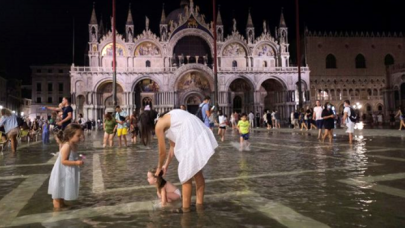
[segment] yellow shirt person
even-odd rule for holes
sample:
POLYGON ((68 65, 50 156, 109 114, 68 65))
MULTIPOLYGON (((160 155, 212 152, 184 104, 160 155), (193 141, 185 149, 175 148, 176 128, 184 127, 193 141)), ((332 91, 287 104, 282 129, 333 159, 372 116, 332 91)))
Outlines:
POLYGON ((249 121, 245 120, 241 120, 238 122, 238 126, 240 134, 244 135, 249 133, 249 128, 250 126, 249 121))

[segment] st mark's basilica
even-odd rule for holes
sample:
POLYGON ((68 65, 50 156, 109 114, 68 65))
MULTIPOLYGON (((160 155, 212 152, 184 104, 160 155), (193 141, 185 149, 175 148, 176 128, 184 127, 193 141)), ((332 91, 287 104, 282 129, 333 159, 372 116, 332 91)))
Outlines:
MULTIPOLYGON (((213 31, 217 32, 219 109, 227 113, 234 111, 262 113, 266 109, 278 109, 282 117, 286 118, 296 105, 298 94, 297 82, 298 78, 297 67, 290 67, 288 28, 281 10, 279 26, 275 28, 275 34, 271 33, 268 25, 263 21, 263 34, 256 34, 250 11, 248 16, 246 28, 242 35, 237 29, 237 20, 233 20, 232 34, 225 34, 220 11, 218 11, 217 24, 213 29, 213 23, 208 21, 193 1, 184 1, 180 2, 180 8, 166 15, 164 9, 162 11, 159 34, 154 34, 149 27, 149 19, 145 17, 145 28, 141 34, 134 34, 134 26, 131 9, 129 9, 124 34, 112 34, 111 30, 104 33, 98 20, 94 7, 89 25, 89 66, 72 66, 70 70, 72 102, 75 113, 83 113, 86 118, 93 119, 101 118, 106 111, 113 110, 112 87, 112 66, 113 58, 112 48, 113 36, 116 35, 117 77, 117 95, 118 103, 126 112, 141 111, 147 103, 159 112, 177 108, 184 103, 190 112, 195 113, 206 94, 213 97, 214 88, 213 55, 214 46, 213 31)), ((302 66, 302 90, 304 102, 309 101, 309 69, 302 66)))

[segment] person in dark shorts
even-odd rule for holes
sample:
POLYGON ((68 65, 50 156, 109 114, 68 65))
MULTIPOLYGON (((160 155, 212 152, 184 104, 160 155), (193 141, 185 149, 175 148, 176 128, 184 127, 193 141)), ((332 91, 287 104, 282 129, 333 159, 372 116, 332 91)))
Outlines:
POLYGON ((326 102, 322 113, 323 123, 325 130, 325 132, 322 138, 323 142, 328 135, 329 138, 329 142, 332 143, 334 124, 334 112, 333 112, 331 104, 328 102, 326 102))

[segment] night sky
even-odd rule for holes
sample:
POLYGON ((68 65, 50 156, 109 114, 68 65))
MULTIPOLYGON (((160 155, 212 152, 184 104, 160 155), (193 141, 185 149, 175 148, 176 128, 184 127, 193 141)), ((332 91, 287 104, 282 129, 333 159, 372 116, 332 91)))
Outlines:
MULTIPOLYGON (((0 74, 8 78, 15 78, 22 79, 24 84, 30 84, 30 70, 29 66, 61 63, 71 65, 72 59, 73 22, 75 22, 75 65, 83 65, 88 37, 88 29, 93 3, 96 2, 96 11, 98 20, 103 19, 104 25, 109 27, 112 8, 111 0, 0 0, 0 74)), ((378 31, 405 32, 405 16, 399 0, 372 1, 358 0, 300 0, 300 22, 301 32, 306 25, 311 31, 378 31)), ((263 19, 266 20, 274 37, 274 27, 278 25, 281 7, 284 7, 284 13, 289 30, 290 50, 291 54, 295 55, 295 0, 264 1, 260 0, 239 1, 231 0, 217 0, 217 4, 221 5, 221 14, 225 27, 225 31, 229 34, 232 28, 232 18, 236 17, 239 31, 244 34, 247 20, 248 8, 251 7, 252 16, 256 29, 256 36, 261 35, 263 19)), ((129 5, 132 1, 132 12, 135 25, 135 34, 141 33, 145 26, 145 15, 149 17, 151 30, 158 35, 162 5, 165 1, 165 10, 167 15, 173 10, 179 8, 180 0, 153 0, 145 1, 117 0, 117 29, 123 35, 129 5)), ((193 0, 200 8, 200 12, 206 15, 207 20, 212 21, 212 1, 202 0, 193 0)))

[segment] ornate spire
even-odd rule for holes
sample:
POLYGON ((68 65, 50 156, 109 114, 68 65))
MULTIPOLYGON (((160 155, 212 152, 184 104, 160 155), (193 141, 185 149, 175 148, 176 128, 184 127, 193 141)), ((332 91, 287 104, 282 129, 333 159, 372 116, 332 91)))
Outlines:
POLYGON ((129 25, 133 25, 134 24, 133 21, 131 10, 131 2, 129 5, 128 15, 126 24, 129 25))
POLYGON ((96 15, 95 6, 95 2, 93 2, 93 9, 91 17, 90 24, 98 24, 96 15))
POLYGON ((189 0, 181 0, 180 6, 183 7, 189 4, 188 1, 189 0))
POLYGON ((217 27, 219 25, 223 25, 222 19, 220 11, 220 4, 218 7, 217 21, 216 23, 217 27))
POLYGON ((105 34, 105 30, 104 25, 102 18, 102 15, 101 17, 99 27, 99 33, 101 36, 105 34))
POLYGON ((166 18, 165 9, 164 8, 165 4, 163 2, 162 11, 161 19, 160 23, 162 24, 166 24, 166 18))
POLYGON ((249 11, 247 25, 246 27, 248 28, 249 27, 254 27, 252 20, 251 14, 251 10, 249 7, 249 11))
POLYGON ((281 8, 280 22, 279 26, 280 28, 283 27, 287 27, 286 24, 283 13, 283 8, 281 8))

